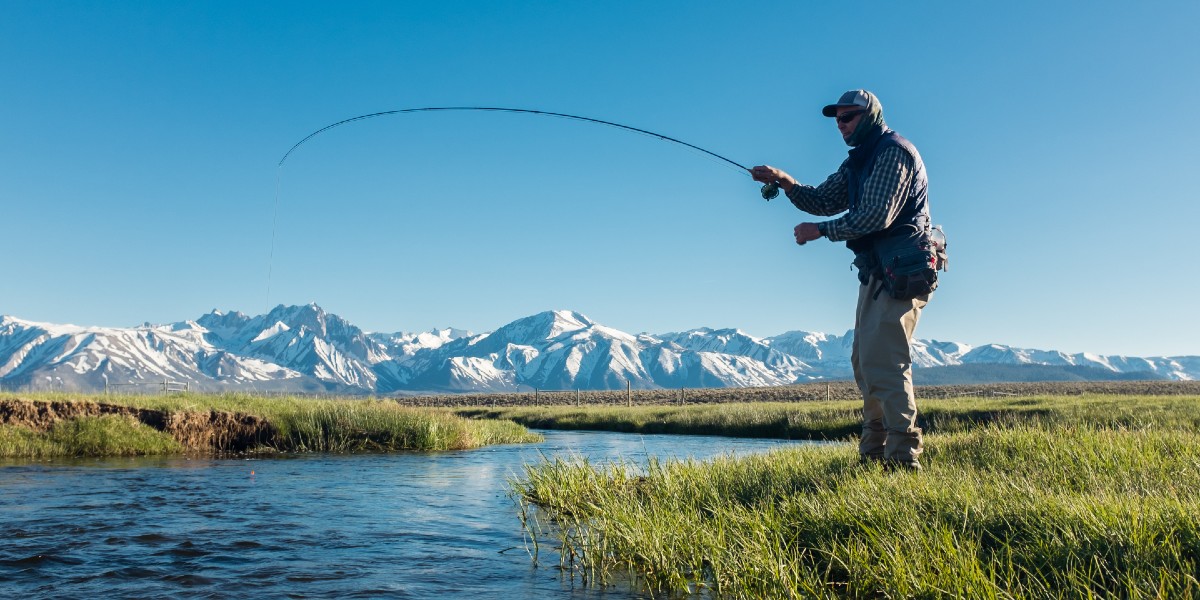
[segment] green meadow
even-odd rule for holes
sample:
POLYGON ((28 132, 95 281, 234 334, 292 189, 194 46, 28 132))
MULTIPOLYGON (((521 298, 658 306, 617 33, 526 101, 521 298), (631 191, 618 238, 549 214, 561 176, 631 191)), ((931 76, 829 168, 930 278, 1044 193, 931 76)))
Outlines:
MULTIPOLYGON (((457 414, 477 418, 511 420, 533 428, 677 434, 716 435, 793 439, 839 440, 857 435, 861 428, 861 400, 814 401, 771 402, 625 406, 527 406, 494 408, 476 407, 454 409, 457 414)), ((927 432, 949 432, 973 429, 985 424, 1014 425, 1035 422, 1046 426, 1086 424, 1115 428, 1165 428, 1200 429, 1200 397, 1184 395, 1042 395, 1018 397, 968 397, 918 400, 923 425, 927 432)))
MULTIPOLYGON (((923 401, 926 450, 921 473, 888 472, 875 465, 859 465, 855 445, 846 443, 783 449, 764 455, 698 461, 652 461, 647 465, 554 459, 531 465, 512 484, 526 526, 536 539, 555 548, 562 566, 587 581, 603 582, 632 575, 653 592, 669 596, 696 593, 731 598, 1200 598, 1200 398, 1193 396, 1040 396, 1025 398, 972 398, 923 401)), ((581 411, 569 406, 485 412, 536 426, 660 432, 750 435, 851 441, 858 427, 857 402, 807 402, 803 403, 618 408, 581 411)))

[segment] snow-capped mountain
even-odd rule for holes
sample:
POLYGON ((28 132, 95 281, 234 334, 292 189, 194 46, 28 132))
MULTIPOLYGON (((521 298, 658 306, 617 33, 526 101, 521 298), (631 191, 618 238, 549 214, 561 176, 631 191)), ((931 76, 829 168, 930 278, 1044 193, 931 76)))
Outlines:
POLYGON ((154 384, 164 381, 196 382, 196 389, 281 389, 310 390, 312 386, 300 372, 277 363, 235 354, 206 342, 201 329, 193 323, 160 327, 142 327, 123 329, 35 323, 6 316, 0 318, 0 383, 5 385, 90 390, 103 389, 108 382, 114 385, 154 384))
MULTIPOLYGON (((477 392, 540 389, 594 389, 769 386, 851 376, 852 332, 840 335, 795 331, 761 339, 736 329, 700 328, 682 332, 632 335, 600 324, 575 311, 549 311, 518 319, 492 332, 480 334, 449 328, 419 333, 368 333, 313 304, 301 306, 279 306, 262 316, 215 310, 197 319, 164 325, 123 328, 83 327, 30 322, 13 317, 0 317, 0 385, 6 388, 97 390, 116 385, 161 385, 163 381, 188 382, 190 389, 352 393, 477 392)), ((994 344, 975 347, 955 342, 916 340, 912 357, 917 368, 989 364, 1088 367, 1116 374, 1132 373, 1178 380, 1200 379, 1200 357, 1126 357, 1015 348, 994 344)))
POLYGON ((278 306, 266 315, 251 318, 239 312, 229 313, 211 312, 190 324, 211 344, 232 353, 281 365, 325 383, 367 390, 375 388, 377 378, 370 365, 390 359, 385 346, 367 336, 358 328, 336 315, 330 315, 314 304, 288 307, 278 306))

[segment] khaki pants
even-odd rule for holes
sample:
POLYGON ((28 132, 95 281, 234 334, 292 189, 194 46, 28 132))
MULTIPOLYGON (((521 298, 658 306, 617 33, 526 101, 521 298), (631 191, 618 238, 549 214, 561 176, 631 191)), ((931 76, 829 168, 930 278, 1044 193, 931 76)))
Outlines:
POLYGON ((855 378, 863 397, 863 431, 860 440, 860 455, 866 459, 880 459, 914 464, 922 450, 921 429, 916 426, 917 410, 913 391, 910 346, 921 313, 933 294, 909 300, 895 300, 882 291, 876 296, 880 283, 872 277, 868 285, 860 285, 851 359, 855 378))

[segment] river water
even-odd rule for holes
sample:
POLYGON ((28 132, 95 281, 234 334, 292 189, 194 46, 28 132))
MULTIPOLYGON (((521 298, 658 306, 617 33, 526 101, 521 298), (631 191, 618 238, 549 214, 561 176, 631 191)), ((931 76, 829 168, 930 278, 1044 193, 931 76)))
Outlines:
POLYGON ((648 456, 705 458, 720 454, 757 452, 796 442, 713 437, 545 431, 545 443, 427 454, 319 455, 261 459, 153 458, 0 463, 0 598, 226 597, 449 598, 637 598, 639 592, 627 586, 588 587, 557 569, 557 555, 543 550, 540 567, 530 558, 514 501, 507 494, 509 478, 520 474, 522 466, 554 455, 587 457, 594 462, 620 458, 644 465, 648 456))

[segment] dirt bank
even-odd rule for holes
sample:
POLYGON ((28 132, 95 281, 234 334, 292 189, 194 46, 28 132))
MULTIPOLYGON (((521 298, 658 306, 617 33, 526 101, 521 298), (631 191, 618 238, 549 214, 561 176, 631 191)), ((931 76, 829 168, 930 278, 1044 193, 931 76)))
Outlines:
POLYGON ((247 414, 212 411, 171 412, 83 401, 79 402, 54 401, 50 402, 19 399, 0 400, 0 423, 27 427, 39 431, 46 431, 59 421, 91 416, 110 415, 124 415, 132 417, 146 425, 171 435, 190 451, 240 452, 271 444, 276 434, 275 427, 262 418, 247 414))

